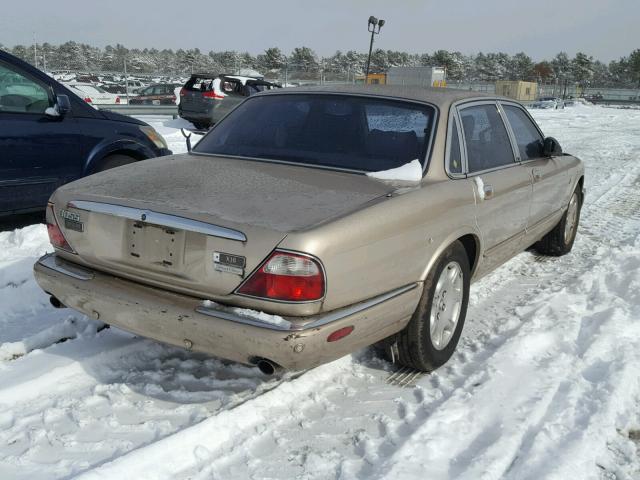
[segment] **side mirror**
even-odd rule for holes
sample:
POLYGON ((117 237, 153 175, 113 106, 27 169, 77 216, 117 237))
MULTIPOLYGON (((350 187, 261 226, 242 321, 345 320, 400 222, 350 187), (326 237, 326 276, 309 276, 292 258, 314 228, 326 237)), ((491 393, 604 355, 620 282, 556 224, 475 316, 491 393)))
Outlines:
POLYGON ((558 156, 562 155, 562 149, 560 145, 556 139, 552 137, 545 137, 543 144, 543 156, 548 157, 558 156))
POLYGON ((56 102, 58 113, 63 116, 71 111, 71 106, 69 98, 67 95, 57 95, 57 104, 56 102))
POLYGON ((62 117, 71 111, 71 106, 69 98, 67 95, 56 95, 56 102, 54 106, 50 107, 45 110, 45 115, 55 118, 62 117))

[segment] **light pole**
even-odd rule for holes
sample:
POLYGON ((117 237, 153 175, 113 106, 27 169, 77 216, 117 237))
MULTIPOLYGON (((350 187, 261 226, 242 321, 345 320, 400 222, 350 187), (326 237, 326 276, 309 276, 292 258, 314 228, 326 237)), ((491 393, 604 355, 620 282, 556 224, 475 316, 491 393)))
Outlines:
POLYGON ((375 16, 370 16, 368 20, 368 31, 371 32, 371 37, 369 51, 366 68, 365 79, 365 86, 368 82, 368 78, 370 67, 370 63, 372 51, 374 40, 374 35, 380 33, 380 30, 385 23, 385 20, 380 19, 379 21, 375 16))

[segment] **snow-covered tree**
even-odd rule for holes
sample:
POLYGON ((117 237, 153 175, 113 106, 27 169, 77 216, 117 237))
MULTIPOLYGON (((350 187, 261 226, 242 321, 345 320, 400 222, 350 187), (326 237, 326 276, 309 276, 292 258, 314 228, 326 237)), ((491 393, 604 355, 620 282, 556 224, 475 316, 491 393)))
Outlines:
POLYGON ((573 78, 573 74, 571 66, 571 62, 568 56, 565 52, 559 52, 554 58, 551 62, 551 64, 555 78, 562 80, 567 80, 571 81, 573 78))
POLYGON ((302 46, 294 49, 290 56, 289 64, 295 68, 307 72, 313 72, 318 71, 319 67, 318 57, 314 51, 308 47, 302 46))
POLYGON ((636 49, 628 56, 628 61, 629 71, 633 80, 635 81, 637 87, 640 88, 640 49, 636 49))
POLYGON ((265 50, 263 54, 258 55, 257 60, 256 58, 258 68, 262 70, 269 71, 280 69, 284 66, 286 59, 284 55, 278 47, 272 47, 265 50))
POLYGON ((586 88, 590 83, 594 73, 593 70, 593 58, 579 51, 571 62, 571 69, 575 80, 582 89, 586 88))

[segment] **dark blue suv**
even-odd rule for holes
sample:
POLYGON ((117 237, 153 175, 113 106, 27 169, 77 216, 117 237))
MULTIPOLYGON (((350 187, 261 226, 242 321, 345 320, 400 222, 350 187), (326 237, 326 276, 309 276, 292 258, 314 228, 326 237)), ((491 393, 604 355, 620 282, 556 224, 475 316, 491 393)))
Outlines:
POLYGON ((50 195, 61 185, 87 175, 110 168, 145 159, 171 154, 163 138, 150 125, 136 119, 111 112, 96 110, 65 87, 41 71, 5 52, 0 51, 0 216, 11 214, 44 210, 50 195))

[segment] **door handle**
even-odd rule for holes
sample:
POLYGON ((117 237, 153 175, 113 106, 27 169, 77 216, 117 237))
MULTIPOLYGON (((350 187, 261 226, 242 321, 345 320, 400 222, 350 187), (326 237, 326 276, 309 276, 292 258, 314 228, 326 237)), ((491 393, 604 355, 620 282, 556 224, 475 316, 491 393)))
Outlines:
POLYGON ((540 181, 542 178, 542 172, 538 169, 535 168, 532 170, 534 181, 540 181))
POLYGON ((484 198, 484 199, 488 199, 492 198, 494 194, 494 190, 492 185, 486 184, 483 186, 484 198))

